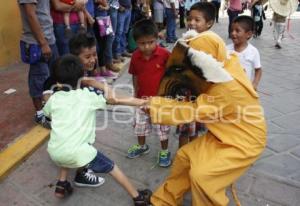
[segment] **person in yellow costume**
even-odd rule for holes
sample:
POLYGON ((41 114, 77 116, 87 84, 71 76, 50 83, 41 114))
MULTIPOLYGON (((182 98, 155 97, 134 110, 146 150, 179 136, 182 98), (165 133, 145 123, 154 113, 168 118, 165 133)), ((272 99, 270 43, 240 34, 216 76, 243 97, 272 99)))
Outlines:
MULTIPOLYGON (((263 112, 257 94, 242 68, 236 55, 227 56, 225 45, 222 39, 215 33, 208 31, 197 35, 185 41, 188 45, 187 59, 202 72, 202 77, 193 75, 188 71, 183 71, 184 75, 195 85, 199 95, 194 102, 183 102, 162 97, 153 97, 149 104, 149 110, 153 123, 175 125, 194 121, 204 123, 208 129, 207 134, 182 147, 177 151, 170 174, 165 181, 156 191, 151 198, 151 203, 155 206, 169 206, 182 205, 183 195, 191 189, 193 206, 226 206, 229 201, 225 193, 225 189, 239 178, 257 159, 264 149, 266 144, 266 127, 263 112)), ((179 58, 175 58, 169 62, 176 64, 179 58)))

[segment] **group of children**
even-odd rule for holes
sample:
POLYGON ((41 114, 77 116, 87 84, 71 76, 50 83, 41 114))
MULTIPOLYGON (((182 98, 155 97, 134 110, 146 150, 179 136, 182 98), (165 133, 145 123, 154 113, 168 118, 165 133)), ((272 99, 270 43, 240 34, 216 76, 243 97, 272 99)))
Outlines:
MULTIPOLYGON (((145 205, 150 204, 151 191, 147 190, 137 191, 115 163, 99 151, 92 145, 95 141, 95 132, 96 110, 105 108, 105 104, 123 104, 137 107, 135 115, 134 132, 138 139, 138 143, 129 148, 127 154, 128 158, 135 158, 141 155, 149 153, 150 149, 146 142, 146 138, 153 128, 160 139, 161 147, 158 157, 158 162, 161 167, 167 167, 171 165, 171 154, 168 150, 168 134, 171 128, 166 125, 152 124, 150 117, 143 108, 148 102, 147 98, 156 95, 162 77, 165 71, 165 66, 170 55, 169 51, 157 45, 158 30, 152 20, 144 19, 136 23, 133 28, 133 36, 137 45, 137 50, 133 53, 129 69, 132 79, 134 91, 134 97, 119 97, 105 84, 88 77, 90 72, 94 67, 97 61, 96 44, 94 37, 84 34, 77 35, 70 40, 70 54, 58 59, 53 66, 50 79, 46 82, 45 91, 45 105, 43 109, 45 115, 51 118, 52 129, 48 146, 48 151, 51 159, 61 168, 55 190, 56 197, 64 197, 72 192, 72 186, 67 179, 68 169, 77 168, 74 184, 78 186, 96 187, 104 184, 104 179, 95 175, 94 173, 108 173, 125 188, 133 199, 135 205, 145 205)), ((233 20, 230 33, 233 44, 227 46, 229 51, 237 53, 245 71, 254 88, 257 89, 262 74, 259 51, 247 41, 253 36, 254 20, 248 16, 239 16, 233 20)), ((188 28, 200 33, 210 30, 215 20, 215 6, 210 3, 204 2, 195 4, 191 7, 187 20, 188 28)), ((194 138, 205 133, 206 129, 198 125, 195 122, 178 126, 181 147, 194 138)))

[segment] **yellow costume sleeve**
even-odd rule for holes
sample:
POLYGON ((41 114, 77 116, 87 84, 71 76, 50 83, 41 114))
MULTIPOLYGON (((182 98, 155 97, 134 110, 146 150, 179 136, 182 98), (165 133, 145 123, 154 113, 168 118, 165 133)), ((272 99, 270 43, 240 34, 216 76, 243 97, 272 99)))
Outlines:
POLYGON ((211 95, 203 94, 198 97, 194 103, 190 102, 183 102, 166 98, 160 97, 152 97, 150 104, 150 113, 152 122, 155 124, 178 125, 178 124, 187 123, 195 121, 199 122, 214 121, 218 121, 220 118, 229 113, 232 112, 232 107, 230 107, 229 102, 225 96, 226 95, 211 95))

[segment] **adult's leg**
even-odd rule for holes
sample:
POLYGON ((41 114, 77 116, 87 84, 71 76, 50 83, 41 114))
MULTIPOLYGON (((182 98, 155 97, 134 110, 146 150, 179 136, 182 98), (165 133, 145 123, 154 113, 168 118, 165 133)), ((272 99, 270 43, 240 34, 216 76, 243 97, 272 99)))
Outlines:
POLYGON ((180 22, 180 28, 185 28, 185 7, 184 6, 180 6, 179 8, 180 22))
POLYGON ((94 24, 94 33, 97 35, 95 35, 97 42, 98 45, 97 50, 98 63, 100 67, 103 67, 105 65, 104 54, 106 47, 106 42, 107 38, 106 36, 102 37, 99 34, 99 27, 97 22, 95 23, 94 24))
POLYGON ((233 11, 229 9, 227 9, 227 11, 229 18, 228 32, 228 36, 230 37, 230 33, 232 21, 234 20, 234 17, 235 19, 238 15, 238 11, 233 11))
POLYGON ((174 14, 172 9, 166 8, 166 15, 167 31, 167 39, 166 37, 167 42, 174 42, 175 38, 174 40, 174 27, 176 30, 176 23, 174 14), (175 27, 174 25, 175 23, 175 27))
POLYGON ((221 3, 220 2, 216 2, 215 4, 216 8, 216 21, 218 24, 219 20, 219 12, 221 3))
POLYGON ((121 54, 125 53, 127 49, 126 50, 127 46, 127 35, 129 31, 131 16, 131 9, 126 9, 124 13, 125 13, 124 24, 123 30, 122 32, 120 44, 120 48, 121 54))
POLYGON ((44 83, 49 76, 49 71, 48 64, 45 62, 44 62, 41 61, 34 64, 31 64, 30 67, 28 76, 28 80, 29 92, 31 97, 36 111, 40 111, 42 108, 42 96, 44 83))
POLYGON ((115 58, 117 58, 122 55, 121 46, 121 41, 124 28, 125 18, 126 17, 125 12, 118 12, 117 24, 115 36, 114 43, 114 52, 115 58))
MULTIPOLYGON (((53 24, 54 32, 56 39, 56 44, 58 51, 59 55, 61 56, 65 54, 69 53, 69 47, 68 45, 69 39, 65 37, 65 28, 64 24, 53 24)), ((78 30, 79 28, 79 24, 71 24, 71 29, 74 35, 78 30)))

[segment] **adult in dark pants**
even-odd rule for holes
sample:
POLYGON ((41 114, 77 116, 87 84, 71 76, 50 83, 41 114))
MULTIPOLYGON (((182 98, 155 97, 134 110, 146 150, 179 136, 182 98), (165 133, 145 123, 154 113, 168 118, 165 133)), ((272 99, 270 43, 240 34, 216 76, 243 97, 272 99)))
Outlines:
POLYGON ((227 7, 227 12, 229 19, 228 32, 228 36, 230 39, 230 30, 233 19, 238 16, 238 14, 242 12, 242 5, 241 0, 225 0, 227 7))
POLYGON ((128 34, 131 19, 131 15, 132 5, 131 0, 119 0, 119 6, 118 13, 117 24, 113 46, 113 50, 114 58, 117 59, 122 59, 121 56, 127 57, 131 57, 131 54, 128 53, 126 49, 127 45, 127 32, 128 34))
MULTIPOLYGON (((98 45, 98 53, 97 51, 100 70, 100 75, 106 77, 113 78, 113 79, 117 77, 116 75, 111 72, 111 71, 115 72, 119 72, 121 70, 115 66, 113 64, 112 43, 113 45, 114 34, 112 33, 105 35, 100 35, 100 31, 99 26, 97 21, 94 25, 94 30, 98 45)), ((95 17, 98 18, 107 18, 107 17, 111 18, 110 15, 109 11, 110 9, 109 2, 105 1, 95 1, 95 6, 94 4, 95 12, 95 17)), ((113 27, 112 29, 111 33, 112 31, 113 33, 113 27)))
POLYGON ((164 1, 166 20, 166 42, 169 43, 174 43, 177 41, 176 30, 176 19, 178 16, 179 2, 178 0, 166 0, 164 1))
POLYGON ((216 18, 215 19, 217 24, 219 21, 219 11, 221 3, 221 0, 212 0, 212 2, 214 5, 216 9, 216 18))
POLYGON ((65 35, 64 14, 64 12, 70 12, 70 26, 73 34, 77 33, 78 30, 80 26, 80 21, 77 12, 73 12, 73 10, 79 10, 83 8, 84 8, 84 2, 79 0, 75 1, 75 5, 70 5, 62 3, 60 0, 51 0, 51 15, 53 20, 53 24, 54 32, 56 39, 56 44, 60 56, 69 53, 68 43, 70 38, 65 35))
POLYGON ((184 0, 180 0, 179 3, 179 16, 180 22, 179 20, 180 24, 180 28, 185 28, 185 4, 184 6, 185 2, 184 0))

